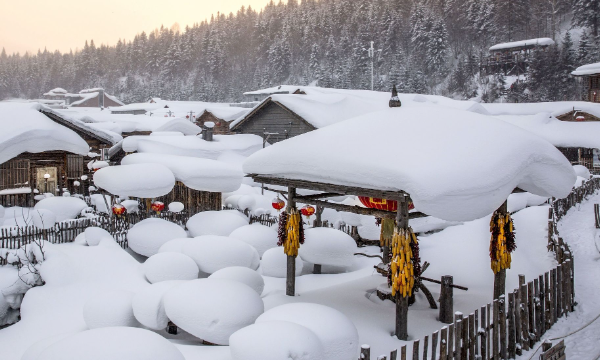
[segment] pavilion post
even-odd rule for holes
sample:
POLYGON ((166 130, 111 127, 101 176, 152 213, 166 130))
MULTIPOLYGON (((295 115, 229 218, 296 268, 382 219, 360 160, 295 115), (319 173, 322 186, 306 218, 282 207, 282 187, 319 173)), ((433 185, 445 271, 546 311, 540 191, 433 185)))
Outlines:
MULTIPOLYGON (((499 299, 501 295, 505 295, 506 279, 506 269, 502 269, 494 274, 494 290, 493 299, 499 299)), ((507 200, 495 211, 503 215, 508 213, 507 204, 507 200)))
MULTIPOLYGON (((295 264, 296 260, 295 256, 287 255, 287 263, 286 286, 286 296, 295 296, 295 264)), ((296 188, 292 187, 288 187, 288 201, 286 211, 289 215, 292 210, 296 208, 295 198, 296 196, 296 188)))
MULTIPOLYGON (((396 312, 395 331, 396 337, 400 340, 408 340, 408 304, 409 296, 403 296, 400 292, 396 292, 396 312)), ((408 202, 405 196, 398 204, 396 223, 399 229, 408 229, 409 224, 408 209, 408 202)))

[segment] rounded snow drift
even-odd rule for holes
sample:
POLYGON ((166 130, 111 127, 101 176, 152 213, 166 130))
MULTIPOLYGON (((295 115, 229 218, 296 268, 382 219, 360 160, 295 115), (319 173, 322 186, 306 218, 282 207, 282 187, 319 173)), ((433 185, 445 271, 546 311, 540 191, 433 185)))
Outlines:
POLYGON ((341 231, 334 229, 321 227, 319 228, 313 228, 305 230, 305 243, 299 248, 299 256, 306 261, 315 264, 327 265, 344 267, 351 266, 354 260, 354 255, 357 251, 357 246, 355 240, 347 234, 341 231))
POLYGON ((172 212, 176 213, 180 212, 184 210, 184 204, 180 202, 172 202, 168 204, 168 210, 172 212))
POLYGON ((49 229, 54 227, 56 223, 57 219, 56 215, 52 211, 45 209, 34 209, 31 213, 33 224, 36 228, 41 229, 49 229))
POLYGON ((38 202, 34 207, 35 210, 43 209, 52 211, 56 216, 58 222, 70 219, 74 219, 80 214, 82 210, 88 207, 85 201, 75 197, 46 197, 38 202))
POLYGON ((143 325, 154 330, 163 330, 167 327, 169 320, 166 314, 163 301, 163 298, 166 292, 178 285, 186 282, 177 280, 175 281, 165 281, 153 284, 136 293, 132 300, 132 307, 135 318, 143 325))
POLYGON ((88 246, 97 246, 102 239, 108 238, 114 240, 111 234, 107 231, 99 227, 89 227, 85 229, 84 234, 85 240, 88 246))
POLYGON ((188 242, 193 241, 193 238, 178 238, 170 240, 169 241, 165 243, 159 248, 158 253, 171 252, 177 252, 182 253, 183 251, 183 245, 188 242))
POLYGON ((137 328, 103 328, 80 332, 60 340, 49 346, 38 355, 37 360, 96 360, 119 359, 154 360, 185 360, 184 356, 170 341, 151 331, 137 328))
POLYGON ((119 203, 125 207, 128 214, 134 213, 138 213, 139 211, 139 204, 137 200, 124 200, 119 203))
POLYGON ((197 279, 199 270, 195 261, 185 254, 174 252, 166 252, 153 255, 144 262, 142 266, 145 276, 150 283, 157 283, 162 281, 175 280, 190 280, 197 279))
POLYGON ((263 301, 255 291, 246 285, 234 281, 219 279, 197 279, 185 283, 174 288, 167 292, 163 299, 166 312, 169 319, 179 327, 191 334, 208 342, 221 345, 228 345, 231 334, 253 323, 264 310, 263 301))
POLYGON ((193 258, 202 273, 211 274, 221 269, 233 266, 241 266, 256 270, 260 263, 260 259, 256 250, 249 245, 236 239, 222 236, 207 235, 195 238, 191 241, 184 243, 182 252, 193 258))
POLYGON ((84 305, 83 312, 83 316, 86 324, 90 329, 119 326, 128 327, 134 327, 139 325, 134 316, 132 308, 132 299, 135 293, 128 291, 110 291, 88 299, 84 305))
POLYGON ((162 219, 154 218, 150 218, 142 221, 132 227, 127 234, 128 243, 130 248, 137 253, 148 257, 158 253, 159 248, 164 244, 169 241, 176 238, 182 238, 187 237, 186 231, 176 224, 162 219))
MULTIPOLYGON (((273 277, 281 278, 285 278, 287 273, 287 256, 284 252, 283 248, 276 247, 268 250, 264 253, 260 263, 260 267, 263 275, 273 277)), ((303 267, 303 262, 298 257, 295 262, 295 275, 298 276, 301 274, 303 267)))
POLYGON ((248 220, 243 217, 228 211, 204 211, 206 212, 201 212, 191 217, 186 224, 186 226, 193 237, 205 235, 210 235, 229 236, 235 229, 248 224, 248 220))
POLYGON ((257 223, 254 224, 246 225, 236 229, 228 236, 242 241, 254 247, 258 252, 261 258, 266 250, 277 246, 278 239, 276 230, 264 225, 257 223))
POLYGON ((591 175, 590 171, 585 166, 581 165, 573 165, 573 169, 575 172, 577 176, 582 177, 587 180, 590 179, 591 175))
POLYGON ((330 360, 325 355, 324 348, 317 336, 310 329, 292 322, 282 321, 270 321, 251 325, 236 332, 230 337, 230 349, 233 360, 287 360, 291 359, 298 360, 330 360))
POLYGON ((269 323, 273 321, 287 321, 301 325, 309 329, 318 337, 324 348, 325 359, 330 360, 352 360, 357 358, 359 347, 359 339, 356 327, 348 317, 337 310, 323 305, 311 303, 291 303, 275 307, 267 311, 257 319, 256 323, 269 323))
POLYGON ((233 266, 218 270, 209 276, 209 279, 223 279, 235 281, 242 283, 250 287, 256 291, 260 296, 264 289, 264 280, 260 274, 253 270, 245 267, 237 266, 233 266))

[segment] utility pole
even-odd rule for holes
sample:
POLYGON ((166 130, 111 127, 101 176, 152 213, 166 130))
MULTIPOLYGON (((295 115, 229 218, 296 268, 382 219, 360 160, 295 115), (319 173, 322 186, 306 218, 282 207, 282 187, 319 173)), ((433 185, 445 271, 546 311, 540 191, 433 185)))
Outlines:
POLYGON ((374 46, 374 41, 371 41, 370 43, 370 47, 368 50, 368 55, 371 60, 371 89, 373 92, 374 88, 374 49, 373 44, 374 46))

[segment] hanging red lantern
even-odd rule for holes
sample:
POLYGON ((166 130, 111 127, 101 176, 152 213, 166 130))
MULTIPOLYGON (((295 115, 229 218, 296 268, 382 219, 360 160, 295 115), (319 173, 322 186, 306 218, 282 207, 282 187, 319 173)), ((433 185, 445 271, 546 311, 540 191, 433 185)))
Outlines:
POLYGON ((314 214, 315 213, 315 209, 313 206, 309 205, 306 205, 300 209, 302 215, 306 216, 307 218, 314 214))
POLYGON ((585 121, 585 117, 580 115, 581 116, 577 116, 576 118, 576 121, 585 121))
POLYGON ((165 206, 164 203, 163 203, 159 201, 156 201, 152 203, 151 206, 152 211, 154 211, 158 214, 160 214, 161 211, 163 211, 165 206))
POLYGON ((116 204, 112 206, 112 213, 117 216, 124 216, 126 213, 126 207, 120 204, 116 204))
POLYGON ((186 115, 186 119, 189 119, 191 117, 188 115, 186 115))
MULTIPOLYGON (((390 200, 370 197, 359 196, 358 198, 363 205, 369 208, 393 212, 397 211, 398 207, 398 202, 394 200, 390 200)), ((411 200, 408 204, 408 209, 410 210, 414 209, 414 205, 411 200)))
POLYGON ((280 211, 285 206, 285 202, 279 198, 274 198, 272 201, 272 207, 278 211, 280 211))

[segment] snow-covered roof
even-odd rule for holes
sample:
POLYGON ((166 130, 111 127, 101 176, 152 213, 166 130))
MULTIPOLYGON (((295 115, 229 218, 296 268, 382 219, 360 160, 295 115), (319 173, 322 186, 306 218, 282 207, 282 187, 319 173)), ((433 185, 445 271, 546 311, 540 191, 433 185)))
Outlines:
POLYGON ((212 114, 217 118, 228 122, 239 118, 244 116, 250 112, 251 108, 227 107, 209 107, 204 111, 212 114))
POLYGON ((202 129, 198 126, 187 119, 181 118, 169 118, 173 120, 171 120, 153 130, 153 132, 178 132, 184 135, 197 135, 201 133, 202 129))
POLYGON ((546 38, 537 38, 533 39, 530 39, 518 41, 503 43, 497 44, 489 48, 489 51, 494 51, 521 47, 530 46, 546 46, 555 45, 554 39, 546 38))
POLYGON ((172 101, 155 98, 153 102, 135 103, 129 104, 115 108, 111 108, 110 111, 115 114, 134 111, 144 111, 147 113, 152 113, 152 116, 165 116, 185 117, 191 113, 192 111, 194 116, 199 117, 206 109, 210 109, 212 112, 221 110, 226 111, 236 111, 239 113, 244 110, 247 110, 244 108, 232 107, 227 103, 213 103, 197 101, 172 101))
POLYGON ((43 95, 48 96, 64 95, 68 93, 67 90, 63 89, 64 88, 57 87, 43 94, 43 95))
POLYGON ((583 65, 574 70, 571 74, 576 76, 595 75, 600 74, 600 62, 596 62, 598 63, 595 63, 583 65))
POLYGON ((0 102, 0 148, 0 164, 26 152, 36 153, 48 151, 66 151, 81 155, 87 155, 89 151, 89 145, 75 132, 57 123, 39 111, 43 109, 47 111, 52 111, 40 104, 11 102, 0 102))
POLYGON ((261 95, 282 94, 291 94, 295 92, 297 90, 301 88, 301 86, 293 85, 281 85, 277 86, 268 88, 245 92, 244 95, 261 95))
POLYGON ((79 94, 98 93, 96 92, 104 91, 104 89, 99 87, 96 88, 84 89, 79 92, 79 94))
POLYGON ((593 148, 600 149, 600 122, 592 121, 580 122, 559 120, 549 113, 540 113, 535 115, 515 115, 495 116, 497 118, 522 128, 546 140, 557 147, 574 147, 593 148))
POLYGON ((128 155, 121 161, 121 165, 142 164, 160 164, 165 166, 172 171, 177 181, 180 181, 188 187, 200 191, 223 192, 228 192, 237 190, 241 186, 243 176, 240 167, 215 160, 193 157, 159 154, 137 153, 128 155))
POLYGON ((491 115, 534 115, 540 113, 545 113, 550 112, 553 116, 558 117, 573 111, 574 110, 583 111, 600 118, 600 104, 581 101, 559 101, 557 102, 523 103, 485 103, 480 105, 491 115))
POLYGON ((54 117, 54 120, 59 123, 68 127, 72 127, 89 135, 97 138, 100 140, 113 145, 122 140, 121 135, 115 131, 113 131, 118 129, 108 127, 94 126, 94 124, 89 124, 81 120, 63 113, 58 110, 45 108, 41 110, 49 115, 48 116, 54 117))
POLYGON ((124 139, 121 144, 122 150, 128 153, 134 152, 145 153, 165 154, 211 159, 217 159, 223 152, 230 152, 244 156, 248 156, 262 148, 262 138, 258 136, 250 134, 239 134, 235 135, 213 135, 213 141, 206 141, 197 136, 131 136, 124 139))
POLYGON ((563 197, 569 193, 575 180, 575 174, 569 162, 552 144, 522 129, 485 115, 443 107, 401 107, 364 115, 298 136, 275 144, 250 156, 242 165, 245 173, 390 191, 405 191, 409 193, 417 209, 435 217, 447 220, 470 220, 479 218, 491 213, 501 205, 516 187, 537 195, 563 197))

